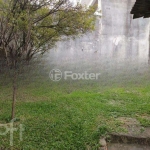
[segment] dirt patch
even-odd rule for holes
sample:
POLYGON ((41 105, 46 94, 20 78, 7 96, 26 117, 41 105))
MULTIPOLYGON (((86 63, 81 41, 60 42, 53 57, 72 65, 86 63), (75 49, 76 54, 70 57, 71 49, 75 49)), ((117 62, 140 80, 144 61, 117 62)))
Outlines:
POLYGON ((112 100, 108 102, 108 104, 113 106, 117 106, 120 105, 118 106, 123 105, 123 101, 120 101, 112 100))
POLYGON ((144 128, 141 126, 139 121, 134 118, 131 118, 121 117, 117 119, 121 124, 121 128, 125 129, 124 130, 118 133, 111 133, 109 139, 107 139, 108 143, 107 144, 108 150, 150 150, 150 128, 144 128), (122 132, 125 131, 127 132, 122 132))
POLYGON ((150 132, 149 131, 147 132, 144 131, 149 129, 147 127, 147 129, 141 126, 139 121, 134 118, 131 118, 121 117, 117 119, 120 123, 121 121, 121 128, 124 129, 122 130, 127 132, 121 132, 118 134, 122 134, 132 136, 142 136, 149 137, 149 133, 148 135, 146 134, 150 132))

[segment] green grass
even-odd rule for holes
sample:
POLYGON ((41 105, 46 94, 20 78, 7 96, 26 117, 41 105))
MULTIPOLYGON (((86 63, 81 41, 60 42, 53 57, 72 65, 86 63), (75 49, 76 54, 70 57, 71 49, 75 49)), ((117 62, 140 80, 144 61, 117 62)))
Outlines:
MULTIPOLYGON (((18 86, 19 86, 17 97, 16 112, 16 118, 19 118, 19 122, 15 122, 15 127, 19 127, 20 123, 24 125, 25 131, 23 131, 23 141, 20 142, 19 137, 19 130, 14 133, 14 149, 35 150, 83 150, 87 149, 87 146, 91 146, 92 150, 97 149, 99 145, 98 142, 100 136, 105 135, 110 132, 119 131, 121 123, 117 121, 117 117, 126 117, 137 118, 143 126, 150 126, 149 120, 141 118, 144 116, 150 117, 150 86, 146 85, 137 85, 131 84, 126 86, 116 85, 103 86, 96 82, 81 81, 73 82, 68 81, 54 82, 39 79, 32 81, 20 81, 18 86)), ((0 88, 0 120, 1 124, 8 122, 9 120, 11 108, 11 83, 7 84, 3 84, 0 88)), ((0 148, 2 147, 9 148, 9 133, 6 135, 0 135, 0 148)), ((4 128, 0 128, 0 132, 4 132, 4 128)))

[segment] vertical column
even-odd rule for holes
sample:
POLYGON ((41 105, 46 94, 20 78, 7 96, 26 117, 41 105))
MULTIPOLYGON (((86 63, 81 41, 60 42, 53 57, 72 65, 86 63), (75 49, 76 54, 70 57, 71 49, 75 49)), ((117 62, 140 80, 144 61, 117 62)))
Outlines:
MULTIPOLYGON (((102 5, 101 0, 97 0, 98 2, 98 7, 95 13, 95 15, 102 16, 102 5)), ((95 0, 95 2, 96 2, 96 1, 95 0)))

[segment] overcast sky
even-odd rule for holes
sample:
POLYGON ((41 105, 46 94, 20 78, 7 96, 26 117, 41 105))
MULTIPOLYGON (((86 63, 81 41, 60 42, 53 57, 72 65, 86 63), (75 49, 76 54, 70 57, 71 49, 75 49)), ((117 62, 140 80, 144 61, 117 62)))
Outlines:
POLYGON ((76 4, 76 0, 69 0, 74 4, 76 4))

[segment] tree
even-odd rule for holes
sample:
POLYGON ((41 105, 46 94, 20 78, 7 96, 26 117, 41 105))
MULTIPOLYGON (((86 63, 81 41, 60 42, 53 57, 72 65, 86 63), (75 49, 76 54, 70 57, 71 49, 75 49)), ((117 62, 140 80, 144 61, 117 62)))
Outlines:
POLYGON ((13 80, 13 88, 12 109, 11 118, 13 119, 15 116, 16 87, 16 83, 18 72, 19 67, 22 67, 36 56, 40 54, 43 54, 50 49, 55 45, 57 41, 62 40, 66 36, 73 37, 76 35, 82 34, 90 30, 94 29, 95 20, 94 13, 94 9, 92 8, 87 9, 78 4, 74 7, 69 0, 0 0, 0 54, 4 61, 6 61, 8 67, 14 71, 13 80))

